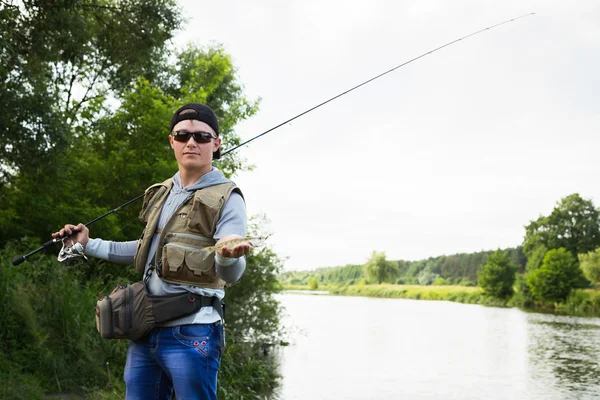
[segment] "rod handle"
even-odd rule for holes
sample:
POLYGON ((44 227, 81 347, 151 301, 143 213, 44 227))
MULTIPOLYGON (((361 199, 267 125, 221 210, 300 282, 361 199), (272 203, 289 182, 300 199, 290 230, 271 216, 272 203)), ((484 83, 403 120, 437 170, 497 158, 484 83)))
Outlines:
POLYGON ((14 258, 13 257, 12 264, 14 266, 15 266, 20 264, 26 260, 25 256, 21 255, 22 256, 18 256, 14 258))
MULTIPOLYGON (((20 264, 26 260, 26 258, 42 250, 47 248, 61 239, 51 239, 40 246, 40 247, 25 255, 18 256, 14 258, 13 257, 12 264, 15 266, 20 264)), ((79 231, 73 230, 73 234, 79 231)))

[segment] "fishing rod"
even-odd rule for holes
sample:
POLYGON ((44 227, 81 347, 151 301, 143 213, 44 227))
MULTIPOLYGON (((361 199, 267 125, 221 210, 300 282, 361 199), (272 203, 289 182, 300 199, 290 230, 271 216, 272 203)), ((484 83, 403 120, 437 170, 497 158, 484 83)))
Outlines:
POLYGON ((491 29, 535 14, 536 13, 530 13, 511 19, 507 20, 472 33, 454 40, 418 56, 392 68, 357 85, 301 113, 285 121, 262 133, 222 153, 224 155, 255 140, 256 139, 312 111, 332 101, 369 83, 408 64, 453 44, 457 42, 491 29))
MULTIPOLYGON (((221 154, 223 156, 277 129, 282 126, 291 122, 334 100, 355 90, 402 67, 437 51, 463 40, 494 28, 536 14, 530 13, 518 17, 507 20, 479 30, 449 42, 422 54, 394 67, 371 78, 310 108, 279 124, 226 151, 221 154)), ((16 257, 12 260, 12 265, 19 265, 32 255, 51 246, 59 241, 63 241, 73 235, 68 235, 61 238, 49 240, 40 247, 27 254, 16 257)), ((142 197, 146 194, 142 194, 130 200, 116 208, 115 208, 83 225, 88 226, 97 221, 117 211, 142 197)), ((79 231, 73 230, 73 234, 79 231)))
MULTIPOLYGON (((13 265, 18 265, 25 261, 27 258, 36 253, 47 248, 56 243, 64 240, 79 232, 78 230, 73 229, 71 235, 67 235, 60 238, 55 238, 46 242, 36 249, 25 255, 18 256, 13 259, 12 262, 13 265)), ((113 213, 118 211, 122 208, 139 199, 143 197, 145 193, 135 198, 130 200, 114 209, 113 209, 102 215, 84 224, 84 226, 88 226, 101 219, 113 213)))

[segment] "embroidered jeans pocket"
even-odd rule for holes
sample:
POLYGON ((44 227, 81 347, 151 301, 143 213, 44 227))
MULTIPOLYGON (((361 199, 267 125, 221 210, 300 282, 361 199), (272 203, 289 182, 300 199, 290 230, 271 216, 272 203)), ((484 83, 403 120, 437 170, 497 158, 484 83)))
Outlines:
POLYGON ((214 338, 214 324, 193 324, 189 325, 184 325, 173 327, 173 336, 183 345, 189 348, 192 348, 200 354, 208 358, 214 358, 218 352, 217 344, 214 338))

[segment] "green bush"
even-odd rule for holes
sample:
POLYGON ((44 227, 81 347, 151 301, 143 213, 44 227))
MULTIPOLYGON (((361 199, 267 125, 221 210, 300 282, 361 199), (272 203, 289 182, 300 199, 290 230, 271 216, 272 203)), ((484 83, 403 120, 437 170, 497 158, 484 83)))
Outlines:
POLYGON ((483 290, 485 295, 502 299, 509 298, 513 293, 513 285, 515 281, 516 266, 513 265, 507 254, 499 250, 487 257, 487 262, 478 273, 478 281, 479 285, 483 290))
POLYGON ((37 255, 29 261, 15 267, 8 261, 16 254, 23 254, 23 246, 9 246, 0 253, 0 284, 4 289, 1 294, 0 352, 14 363, 0 366, 5 375, 13 376, 13 380, 36 381, 44 392, 77 391, 90 391, 105 387, 111 379, 121 379, 125 359, 126 343, 122 341, 104 341, 96 331, 94 312, 96 295, 102 288, 99 283, 81 281, 80 277, 83 261, 76 261, 70 264, 59 264, 53 256, 37 255), (107 362, 118 367, 113 369, 114 376, 109 377, 105 366, 107 362))
POLYGON ((600 248, 598 248, 594 251, 578 255, 579 260, 581 268, 586 278, 591 282, 595 284, 600 283, 600 248))
POLYGON ((571 313, 586 315, 597 315, 600 311, 600 292, 588 290, 573 290, 567 298, 564 304, 564 309, 571 313))
POLYGON ((571 253, 563 248, 549 250, 545 255, 541 266, 530 274, 528 278, 528 284, 535 299, 545 302, 564 302, 574 287, 575 283, 580 279, 582 274, 580 269, 571 253))
POLYGON ((517 274, 516 281, 516 289, 514 294, 512 298, 510 299, 509 304, 513 306, 528 308, 534 306, 534 301, 529 286, 527 282, 527 274, 517 274))

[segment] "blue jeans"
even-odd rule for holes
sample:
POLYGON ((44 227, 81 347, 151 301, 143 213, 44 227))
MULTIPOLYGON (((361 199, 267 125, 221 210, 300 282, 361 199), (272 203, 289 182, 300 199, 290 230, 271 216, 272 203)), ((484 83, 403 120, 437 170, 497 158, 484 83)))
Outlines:
POLYGON ((223 326, 219 324, 195 324, 161 328, 156 328, 147 336, 136 341, 130 341, 124 375, 126 386, 126 400, 171 400, 174 391, 178 400, 217 400, 217 375, 220 364, 221 336, 223 326))

